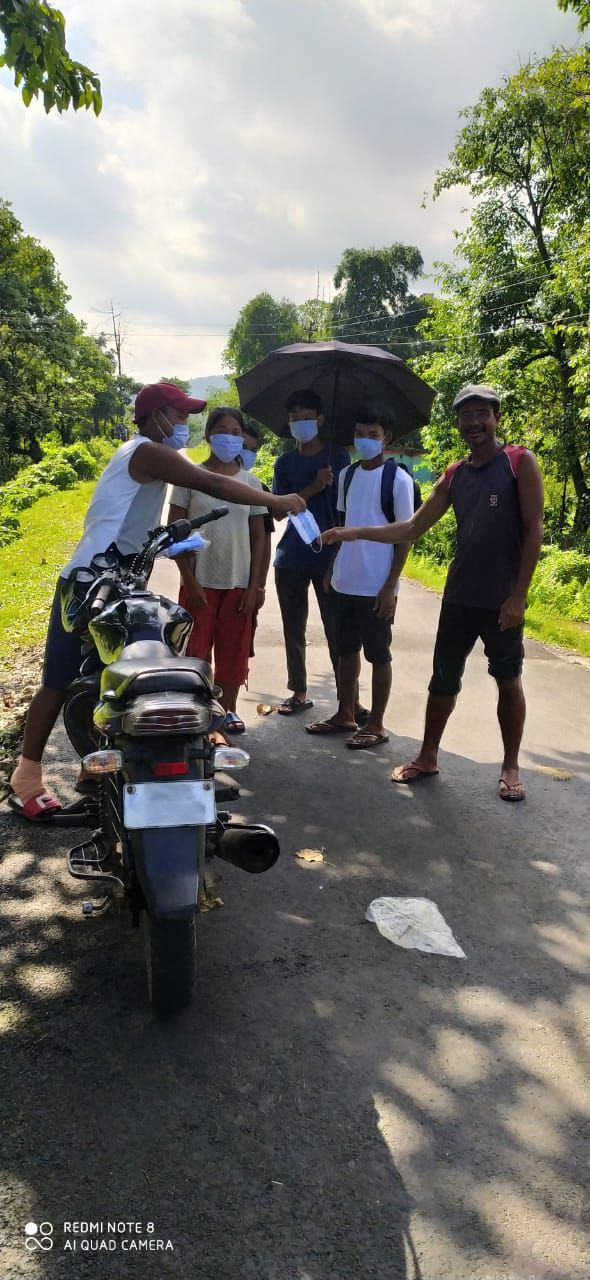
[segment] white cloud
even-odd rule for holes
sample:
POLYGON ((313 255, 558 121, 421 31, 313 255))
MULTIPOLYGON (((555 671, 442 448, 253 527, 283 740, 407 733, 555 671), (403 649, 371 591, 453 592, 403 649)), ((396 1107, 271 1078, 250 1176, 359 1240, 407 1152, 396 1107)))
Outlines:
POLYGON ((11 201, 25 228, 52 248, 72 295, 74 309, 96 329, 111 297, 128 322, 128 369, 147 379, 168 372, 195 376, 219 371, 226 330, 246 300, 261 289, 302 300, 314 292, 318 268, 325 288, 345 247, 405 241, 419 245, 427 266, 453 252, 452 228, 462 224, 463 195, 454 192, 423 210, 420 201, 453 143, 459 109, 533 52, 547 52, 553 38, 572 43, 577 29, 572 18, 558 12, 552 0, 474 0, 469 7, 460 0, 256 0, 100 0, 64 0, 72 53, 100 71, 105 107, 99 120, 89 115, 46 116, 38 104, 25 111, 6 71, 0 73, 0 129, 4 177, 0 193, 11 201))
POLYGON ((445 30, 458 23, 474 23, 481 14, 483 7, 482 0, 471 0, 467 6, 464 0, 415 0, 411 3, 406 0, 346 0, 349 5, 360 12, 377 30, 391 40, 398 40, 408 35, 422 41, 434 40, 445 30))

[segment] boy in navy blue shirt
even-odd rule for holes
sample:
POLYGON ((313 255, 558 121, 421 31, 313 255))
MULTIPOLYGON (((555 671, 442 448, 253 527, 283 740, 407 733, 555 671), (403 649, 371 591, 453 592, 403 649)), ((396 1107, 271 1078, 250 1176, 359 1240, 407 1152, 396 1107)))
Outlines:
MULTIPOLYGON (((279 708, 280 715, 293 715, 314 705, 308 700, 305 653, 309 587, 313 585, 318 603, 334 672, 337 677, 338 657, 333 613, 330 598, 324 587, 324 577, 333 560, 334 552, 331 548, 315 548, 304 543, 294 527, 289 524, 278 545, 274 562, 277 593, 282 617, 287 663, 288 687, 293 693, 279 708)), ((341 471, 351 460, 343 447, 324 447, 319 435, 324 419, 320 397, 311 390, 299 390, 290 395, 285 405, 291 433, 296 441, 297 448, 278 457, 274 470, 273 493, 280 495, 296 492, 303 496, 321 531, 331 528, 336 522, 338 478, 341 471)))

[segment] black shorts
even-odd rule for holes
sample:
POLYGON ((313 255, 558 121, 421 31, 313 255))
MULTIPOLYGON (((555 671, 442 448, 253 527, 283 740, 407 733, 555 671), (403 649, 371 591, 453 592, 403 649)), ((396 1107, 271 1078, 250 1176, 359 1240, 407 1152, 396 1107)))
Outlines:
POLYGON ((501 632, 499 624, 499 610, 489 610, 448 603, 443 601, 436 640, 433 662, 433 673, 429 688, 430 693, 446 696, 451 696, 459 692, 467 658, 478 638, 482 639, 488 662, 488 673, 500 682, 515 679, 521 674, 524 654, 522 625, 501 632))
POLYGON ((44 687, 54 690, 65 691, 80 671, 82 642, 80 635, 66 632, 63 627, 61 617, 61 587, 63 579, 59 578, 56 588, 50 618, 45 650, 42 683, 44 687))
POLYGON ((346 657, 363 651, 366 661, 374 665, 379 665, 391 662, 392 622, 377 617, 374 609, 375 601, 374 597, 368 597, 344 594, 331 589, 330 593, 334 609, 337 648, 339 656, 346 657))

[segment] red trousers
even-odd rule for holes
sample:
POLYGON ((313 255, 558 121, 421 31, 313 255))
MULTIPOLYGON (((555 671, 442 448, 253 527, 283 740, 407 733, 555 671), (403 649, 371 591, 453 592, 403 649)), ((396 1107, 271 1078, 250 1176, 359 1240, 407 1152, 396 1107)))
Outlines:
POLYGON ((180 588, 179 603, 190 612, 194 620, 194 626, 186 649, 187 656, 196 657, 214 663, 214 677, 217 684, 239 686, 247 681, 252 630, 252 615, 237 612, 245 588, 225 590, 206 588, 207 604, 193 613, 187 604, 184 588, 180 588))

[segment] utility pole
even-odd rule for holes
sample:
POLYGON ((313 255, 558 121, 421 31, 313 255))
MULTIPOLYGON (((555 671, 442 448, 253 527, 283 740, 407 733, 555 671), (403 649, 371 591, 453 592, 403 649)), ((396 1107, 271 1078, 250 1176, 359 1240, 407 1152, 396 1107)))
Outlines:
POLYGON ((119 378, 122 376, 122 362, 121 358, 123 339, 121 333, 120 320, 121 312, 115 314, 112 300, 111 299, 110 308, 113 328, 114 340, 119 378))

